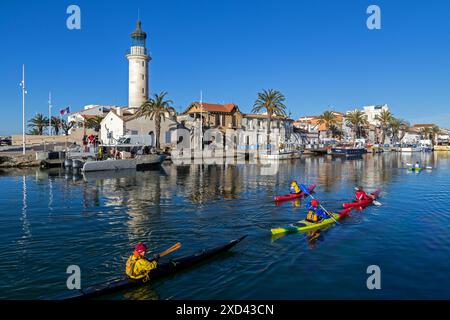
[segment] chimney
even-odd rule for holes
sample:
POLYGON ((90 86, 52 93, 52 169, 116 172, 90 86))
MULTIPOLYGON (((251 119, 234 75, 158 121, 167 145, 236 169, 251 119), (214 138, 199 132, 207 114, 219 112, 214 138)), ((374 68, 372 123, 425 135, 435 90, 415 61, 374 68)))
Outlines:
POLYGON ((123 111, 121 107, 117 107, 116 110, 116 112, 119 117, 123 117, 123 111))

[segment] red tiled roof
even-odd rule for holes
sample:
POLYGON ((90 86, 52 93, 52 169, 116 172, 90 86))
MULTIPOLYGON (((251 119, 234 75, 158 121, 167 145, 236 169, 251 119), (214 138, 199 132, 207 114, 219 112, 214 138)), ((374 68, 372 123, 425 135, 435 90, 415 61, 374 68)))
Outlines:
MULTIPOLYGON (((237 105, 231 103, 229 104, 220 104, 204 103, 203 101, 202 106, 205 111, 212 112, 221 112, 228 113, 232 112, 234 108, 237 108, 237 105)), ((188 113, 190 108, 194 105, 199 107, 201 103, 197 102, 193 102, 188 108, 186 111, 188 113)))
MULTIPOLYGON (((243 114, 243 117, 246 118, 252 118, 263 119, 267 119, 268 117, 268 115, 266 114, 243 114)), ((273 117, 272 115, 272 119, 277 120, 282 120, 291 121, 295 121, 292 119, 286 118, 288 117, 274 115, 273 117)))
POLYGON ((432 127, 435 125, 433 124, 416 124, 412 126, 415 128, 419 128, 428 127, 432 127))

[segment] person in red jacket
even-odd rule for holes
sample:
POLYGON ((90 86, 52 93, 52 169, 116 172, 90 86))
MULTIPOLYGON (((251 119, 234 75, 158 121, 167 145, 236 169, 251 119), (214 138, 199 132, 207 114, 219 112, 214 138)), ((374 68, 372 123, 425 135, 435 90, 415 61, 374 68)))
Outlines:
POLYGON ((375 198, 371 195, 368 195, 364 190, 362 186, 359 186, 355 188, 355 196, 357 201, 360 201, 373 199, 375 198))

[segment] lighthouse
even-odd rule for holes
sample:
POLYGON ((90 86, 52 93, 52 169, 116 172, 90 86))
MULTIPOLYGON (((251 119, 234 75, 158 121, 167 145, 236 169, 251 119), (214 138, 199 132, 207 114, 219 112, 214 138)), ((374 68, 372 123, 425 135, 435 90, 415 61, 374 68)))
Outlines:
POLYGON ((146 40, 147 36, 145 32, 142 31, 140 19, 138 20, 136 30, 131 33, 131 47, 129 53, 125 56, 129 62, 129 90, 128 107, 132 110, 136 111, 144 102, 148 100, 149 93, 148 82, 148 65, 151 58, 147 53, 146 44, 146 40))

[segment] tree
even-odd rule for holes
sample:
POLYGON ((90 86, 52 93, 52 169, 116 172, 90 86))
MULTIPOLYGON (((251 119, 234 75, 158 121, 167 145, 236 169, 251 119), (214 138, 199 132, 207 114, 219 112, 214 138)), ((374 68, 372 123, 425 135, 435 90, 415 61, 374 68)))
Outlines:
POLYGON ((55 133, 55 135, 59 135, 60 127, 61 129, 61 119, 59 117, 53 116, 52 115, 51 122, 51 123, 55 133))
POLYGON ((433 125, 433 127, 431 129, 431 138, 433 142, 434 146, 436 144, 437 140, 437 138, 441 130, 440 129, 437 125, 433 125))
POLYGON ((36 129, 37 130, 32 132, 36 132, 40 135, 44 134, 43 133, 44 128, 48 126, 48 118, 46 117, 42 114, 38 113, 33 118, 29 120, 29 124, 28 126, 34 129, 36 129))
POLYGON ((40 135, 39 130, 37 128, 33 128, 29 130, 27 134, 30 135, 40 135))
POLYGON ((424 139, 429 139, 431 138, 432 130, 432 129, 428 127, 424 127, 420 129, 421 138, 424 139))
POLYGON ((407 121, 393 117, 391 121, 390 122, 390 128, 392 136, 392 143, 396 143, 401 141, 403 139, 410 127, 410 125, 407 121))
POLYGON ((156 141, 156 148, 160 150, 160 143, 161 121, 166 121, 166 118, 173 118, 176 114, 176 110, 172 107, 173 101, 165 99, 168 93, 166 92, 162 92, 159 94, 154 94, 154 96, 147 101, 143 103, 136 113, 136 117, 143 117, 148 118, 155 121, 156 141))
POLYGON ((101 123, 104 117, 96 116, 95 117, 87 119, 86 123, 86 127, 92 129, 94 129, 95 132, 99 132, 101 128, 101 123))
POLYGON ((336 115, 333 111, 326 111, 321 115, 320 115, 318 119, 317 124, 322 125, 322 124, 325 125, 326 129, 326 136, 329 137, 330 133, 334 126, 335 128, 338 122, 338 119, 336 115))
POLYGON ((376 115, 375 119, 378 120, 380 129, 381 129, 382 135, 381 143, 384 144, 388 129, 389 129, 391 121, 393 118, 393 116, 391 112, 387 110, 383 110, 379 113, 381 114, 376 115))
POLYGON ((70 129, 77 123, 74 121, 66 122, 65 120, 61 120, 61 127, 63 130, 65 134, 65 135, 69 135, 69 133, 70 129))
POLYGON ((266 112, 268 124, 267 129, 267 151, 270 152, 270 146, 271 122, 274 115, 286 117, 286 107, 284 103, 285 97, 282 93, 273 89, 263 90, 257 94, 257 98, 254 103, 252 111, 254 113, 261 113, 266 112))
POLYGON ((349 127, 351 127, 355 135, 355 138, 359 138, 363 135, 364 131, 364 127, 368 125, 368 122, 367 117, 364 112, 363 112, 359 110, 354 110, 356 111, 349 112, 346 116, 346 122, 349 127))

